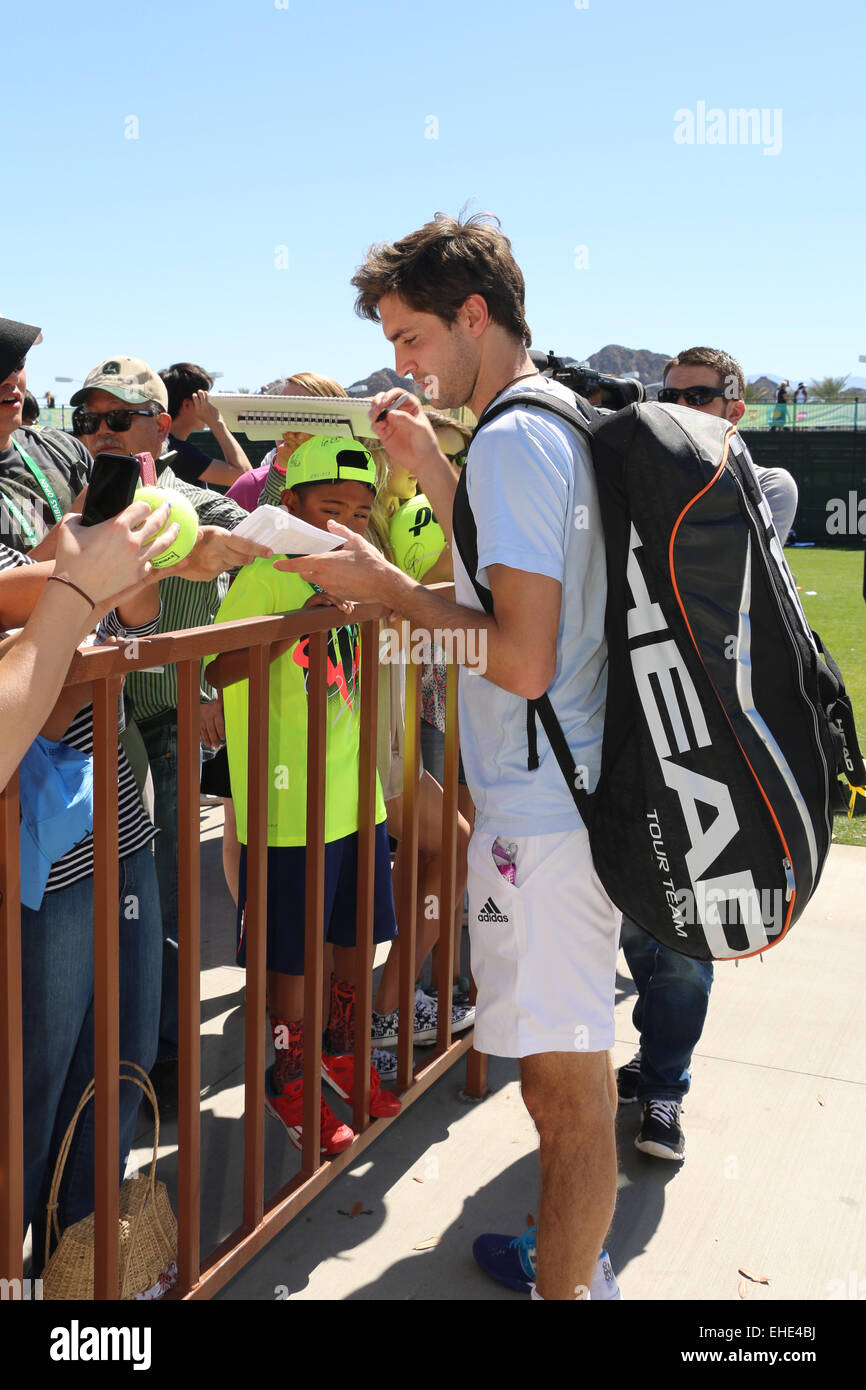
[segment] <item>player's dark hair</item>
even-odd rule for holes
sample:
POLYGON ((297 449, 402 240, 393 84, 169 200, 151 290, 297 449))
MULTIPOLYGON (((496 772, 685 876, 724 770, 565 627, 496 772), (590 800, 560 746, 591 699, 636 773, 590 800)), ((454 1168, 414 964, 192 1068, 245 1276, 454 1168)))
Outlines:
POLYGON ((351 282, 358 292, 354 309, 359 316, 379 323, 378 303, 386 294, 396 293, 415 311, 433 313, 451 325, 468 297, 476 293, 485 299, 490 319, 528 347, 532 339, 524 314, 525 292, 524 278, 513 256, 510 243, 491 214, 475 214, 464 222, 438 212, 432 221, 395 243, 373 245, 351 282))

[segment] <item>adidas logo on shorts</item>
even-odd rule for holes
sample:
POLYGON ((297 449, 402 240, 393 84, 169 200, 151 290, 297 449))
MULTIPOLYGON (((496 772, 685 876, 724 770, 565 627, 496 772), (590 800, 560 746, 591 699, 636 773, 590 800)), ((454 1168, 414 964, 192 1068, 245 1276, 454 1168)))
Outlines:
POLYGON ((490 896, 486 902, 478 913, 477 918, 479 922, 496 922, 507 923, 509 919, 507 915, 503 914, 490 896))

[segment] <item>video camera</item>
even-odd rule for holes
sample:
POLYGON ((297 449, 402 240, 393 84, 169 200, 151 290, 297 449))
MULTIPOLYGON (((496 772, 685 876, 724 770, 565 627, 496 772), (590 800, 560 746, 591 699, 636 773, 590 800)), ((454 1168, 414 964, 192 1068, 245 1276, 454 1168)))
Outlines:
POLYGON ((570 357, 558 357, 552 351, 545 353, 532 350, 529 354, 538 371, 565 385, 582 397, 603 408, 617 410, 630 404, 643 401, 647 396, 641 381, 634 378, 625 378, 602 374, 595 369, 570 357), (600 400, 596 397, 600 391, 600 400))

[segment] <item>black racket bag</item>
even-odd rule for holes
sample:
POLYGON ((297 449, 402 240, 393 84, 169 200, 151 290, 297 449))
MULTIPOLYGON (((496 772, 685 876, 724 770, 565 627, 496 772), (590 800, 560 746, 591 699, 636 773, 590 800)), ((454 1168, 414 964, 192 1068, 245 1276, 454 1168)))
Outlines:
MULTIPOLYGON (((594 866, 613 903, 663 944, 700 959, 746 957, 777 943, 797 920, 817 885, 831 842, 833 815, 847 807, 848 789, 866 782, 850 704, 840 672, 809 627, 744 441, 729 422, 683 407, 641 402, 614 413, 598 412, 577 397, 574 409, 554 397, 526 392, 493 404, 478 426, 518 403, 560 415, 591 441, 607 554, 608 689, 600 780, 591 795, 572 759, 548 696, 528 703, 528 764, 537 763, 535 718, 542 724, 590 834, 594 866)), ((455 499, 454 537, 468 572, 474 577, 475 533, 464 480, 455 499)), ((489 592, 476 583, 480 599, 491 612, 489 592)))

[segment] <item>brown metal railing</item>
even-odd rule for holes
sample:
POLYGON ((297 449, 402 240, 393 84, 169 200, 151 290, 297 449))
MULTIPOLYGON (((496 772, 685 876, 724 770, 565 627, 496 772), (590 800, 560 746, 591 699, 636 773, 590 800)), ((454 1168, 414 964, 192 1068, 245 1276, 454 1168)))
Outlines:
MULTIPOLYGON (((66 685, 93 683, 94 720, 95 1220, 95 1299, 118 1298, 118 1101, 119 1079, 117 783, 117 699, 123 677, 132 670, 173 663, 178 665, 178 875, 179 969, 178 1180, 178 1298, 206 1298, 215 1293, 398 1117, 370 1120, 368 1110, 372 992, 377 679, 379 608, 368 604, 356 608, 362 646, 357 945, 362 961, 356 999, 354 1141, 347 1150, 322 1162, 320 1134, 327 632, 335 620, 328 608, 189 630, 140 640, 136 646, 92 648, 77 655, 66 685), (249 710, 267 710, 271 644, 309 633, 304 1106, 301 1169, 270 1198, 264 1194, 264 1138, 268 720, 249 719, 244 1154, 242 1224, 202 1259, 200 1253, 200 957, 199 662, 204 655, 247 648, 249 657, 249 710)), ((22 1278, 23 1135, 18 776, 0 796, 0 964, 4 1007, 0 1035, 0 1278, 22 1278)), ((481 1097, 486 1090, 486 1058, 472 1050, 472 1032, 450 1041, 450 1008, 440 1008, 435 1056, 413 1073, 413 1013, 418 847, 419 667, 407 665, 401 898, 398 905, 401 945, 398 1008, 407 1025, 399 1031, 397 1089, 404 1110, 467 1053, 467 1095, 481 1097)), ((455 665, 448 666, 438 984, 440 1001, 450 1000, 456 876, 458 735, 455 665)))

